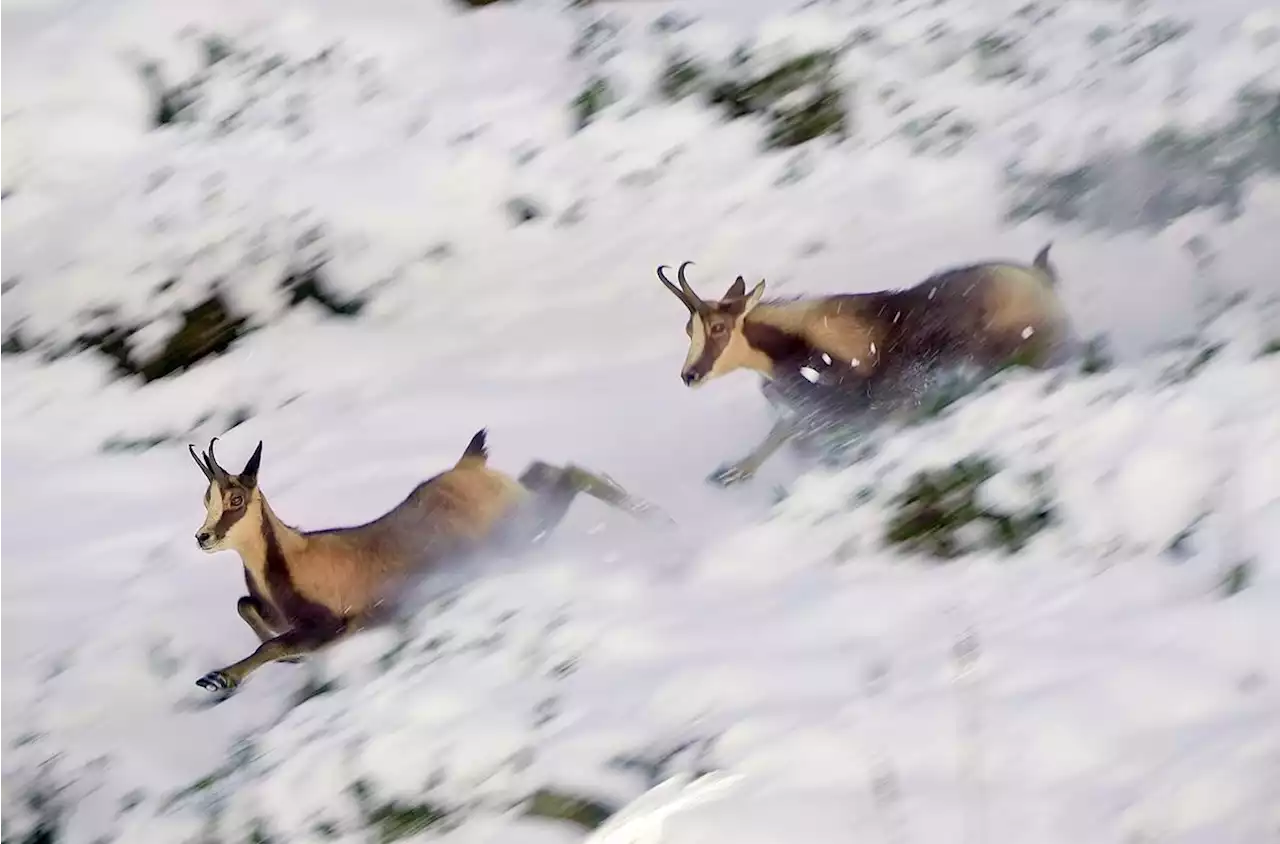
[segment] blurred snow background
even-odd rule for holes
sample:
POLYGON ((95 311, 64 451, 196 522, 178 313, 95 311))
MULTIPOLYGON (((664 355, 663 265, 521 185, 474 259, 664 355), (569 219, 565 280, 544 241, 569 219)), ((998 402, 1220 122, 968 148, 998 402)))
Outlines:
POLYGON ((1280 14, 1260 2, 762 2, 396 2, 5 2, 3 14, 3 645, 4 841, 197 841, 571 841, 667 774, 718 770, 744 776, 742 788, 668 822, 664 841, 1261 841, 1280 831, 1280 319, 1280 186, 1280 14), (654 265, 695 259, 694 284, 717 294, 739 272, 783 294, 904 286, 943 266, 1000 256, 1027 260, 1050 238, 1070 309, 1097 352, 1080 373, 1009 374, 918 426, 876 435, 846 460, 816 467, 783 453, 745 489, 713 490, 702 477, 761 437, 770 420, 749 376, 691 394, 679 382, 684 315, 653 276, 654 265), (304 666, 270 666, 228 702, 210 708, 193 679, 253 644, 232 606, 243 585, 235 559, 203 558, 193 543, 202 492, 184 446, 223 434, 229 464, 265 439, 263 486, 283 518, 310 527, 371 518, 448 462, 477 427, 489 426, 495 463, 515 471, 534 456, 596 467, 676 515, 680 528, 662 532, 580 503, 553 545, 521 560, 498 560, 431 598, 412 628, 366 635, 304 666), (982 518, 951 524, 954 497, 982 518))

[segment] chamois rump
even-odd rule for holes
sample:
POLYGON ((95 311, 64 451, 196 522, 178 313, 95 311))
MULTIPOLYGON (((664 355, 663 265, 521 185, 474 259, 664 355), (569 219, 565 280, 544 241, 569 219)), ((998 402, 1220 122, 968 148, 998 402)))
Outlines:
POLYGON ((250 656, 201 677, 196 684, 209 691, 232 690, 257 668, 274 661, 294 662, 352 632, 390 621, 398 597, 416 576, 469 553, 501 542, 532 543, 542 538, 561 521, 577 493, 585 493, 634 515, 658 515, 654 507, 632 496, 611 480, 573 465, 558 467, 539 461, 531 462, 518 480, 489 466, 485 429, 475 434, 454 466, 417 485, 402 502, 378 518, 358 526, 302 531, 283 522, 270 507, 257 482, 263 449, 260 441, 241 472, 233 475, 220 466, 214 454, 215 437, 203 455, 188 447, 208 483, 204 496, 206 518, 194 538, 205 553, 234 550, 242 560, 248 594, 237 601, 237 611, 261 642, 250 656))
POLYGON ((765 283, 762 279, 749 293, 740 274, 719 301, 700 299, 684 277, 691 260, 679 266, 677 287, 658 266, 657 276, 690 312, 685 328, 690 344, 680 378, 692 388, 739 369, 753 370, 763 377, 761 392, 782 413, 765 438, 746 456, 713 472, 707 479, 724 486, 747 479, 785 442, 840 424, 868 425, 915 410, 949 377, 973 384, 1012 364, 1048 369, 1065 361, 1076 347, 1071 327, 1056 289, 1058 275, 1049 258, 1050 244, 1045 244, 1030 265, 1007 261, 988 261, 941 271, 906 289, 764 300, 765 283))

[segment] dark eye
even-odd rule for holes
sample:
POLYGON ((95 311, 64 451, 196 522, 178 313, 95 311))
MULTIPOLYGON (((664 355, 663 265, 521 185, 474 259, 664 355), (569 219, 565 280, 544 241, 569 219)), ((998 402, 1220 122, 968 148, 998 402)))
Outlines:
POLYGON ((234 493, 229 498, 229 505, 234 508, 238 508, 242 506, 244 502, 242 494, 234 493))
POLYGON ((726 325, 722 323, 713 323, 710 327, 710 334, 713 336, 719 336, 724 334, 727 329, 726 325))

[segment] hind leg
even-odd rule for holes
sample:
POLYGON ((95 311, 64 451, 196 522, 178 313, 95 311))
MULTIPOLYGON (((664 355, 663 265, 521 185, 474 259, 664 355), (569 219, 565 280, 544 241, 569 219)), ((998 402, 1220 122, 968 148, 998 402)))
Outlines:
POLYGON ((571 464, 559 467, 540 461, 533 461, 519 477, 519 482, 534 494, 532 500, 525 510, 519 532, 523 541, 534 542, 542 539, 560 524, 577 495, 583 493, 602 501, 612 507, 639 517, 657 517, 671 521, 654 506, 632 495, 610 478, 571 464))

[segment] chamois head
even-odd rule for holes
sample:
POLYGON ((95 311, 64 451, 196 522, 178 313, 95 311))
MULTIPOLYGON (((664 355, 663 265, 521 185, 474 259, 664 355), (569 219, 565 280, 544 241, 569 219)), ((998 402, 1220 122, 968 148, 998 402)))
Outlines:
POLYGON ((219 465, 214 454, 215 437, 211 441, 207 451, 199 456, 190 445, 189 451, 209 483, 204 496, 206 519, 194 536, 200 548, 208 553, 239 546, 241 541, 260 529, 257 518, 244 518, 251 512, 260 517, 261 500, 257 486, 257 477, 261 459, 262 447, 261 440, 240 474, 232 475, 219 465))
POLYGON ((692 290, 685 277, 685 270, 693 261, 685 261, 678 269, 678 287, 664 275, 665 265, 657 268, 657 276, 687 308, 690 316, 685 329, 690 339, 690 347, 680 376, 687 386, 694 387, 739 368, 751 365, 751 359, 759 354, 754 351, 743 334, 743 324, 746 317, 759 303, 764 292, 766 282, 760 281, 748 294, 744 278, 739 274, 720 300, 703 300, 692 290))

